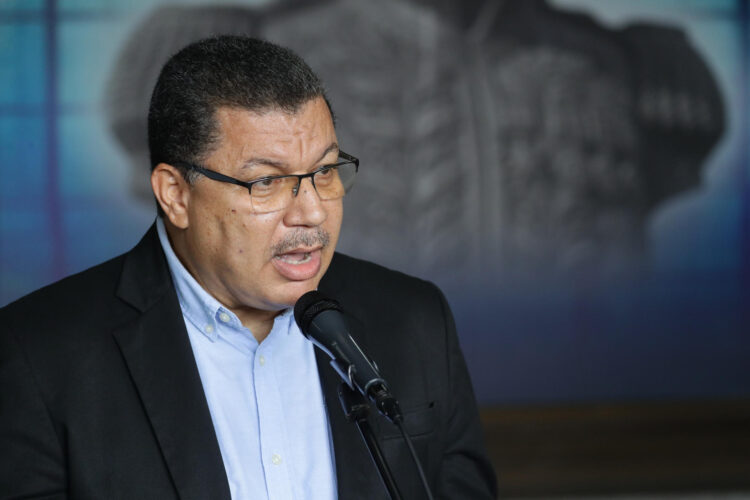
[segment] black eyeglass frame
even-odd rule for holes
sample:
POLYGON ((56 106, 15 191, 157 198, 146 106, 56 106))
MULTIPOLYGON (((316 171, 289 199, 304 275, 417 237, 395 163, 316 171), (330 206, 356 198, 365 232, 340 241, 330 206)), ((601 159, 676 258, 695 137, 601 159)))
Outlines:
MULTIPOLYGON (((303 174, 290 174, 275 176, 266 176, 249 182, 243 181, 189 162, 173 162, 173 166, 180 166, 189 170, 193 170, 213 180, 238 185, 247 188, 250 195, 252 198, 252 186, 257 183, 276 179, 296 177, 298 179, 297 186, 292 190, 295 197, 304 178, 310 178, 312 184, 315 189, 314 176, 321 171, 332 168, 351 163, 355 164, 355 175, 358 171, 359 165, 359 159, 342 151, 338 151, 338 157, 346 160, 331 164, 322 166, 309 173, 303 174)), ((345 188, 345 194, 349 189, 345 188)))

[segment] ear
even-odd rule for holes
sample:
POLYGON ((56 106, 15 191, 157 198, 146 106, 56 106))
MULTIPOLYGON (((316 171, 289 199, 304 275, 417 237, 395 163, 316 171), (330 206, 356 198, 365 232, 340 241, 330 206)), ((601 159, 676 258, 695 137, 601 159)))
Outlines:
POLYGON ((171 165, 163 163, 159 163, 153 170, 151 176, 151 185, 156 199, 166 216, 173 225, 184 230, 189 224, 188 208, 190 200, 191 188, 178 169, 171 165))

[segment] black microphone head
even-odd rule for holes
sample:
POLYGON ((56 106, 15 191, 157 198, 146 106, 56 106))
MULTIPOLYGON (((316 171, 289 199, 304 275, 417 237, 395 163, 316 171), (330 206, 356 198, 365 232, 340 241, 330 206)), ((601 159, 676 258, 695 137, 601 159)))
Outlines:
POLYGON ((302 333, 307 336, 310 324, 315 317, 320 313, 327 310, 333 310, 342 311, 338 302, 327 297, 319 291, 314 290, 306 293, 298 299, 294 307, 294 314, 295 320, 302 333))

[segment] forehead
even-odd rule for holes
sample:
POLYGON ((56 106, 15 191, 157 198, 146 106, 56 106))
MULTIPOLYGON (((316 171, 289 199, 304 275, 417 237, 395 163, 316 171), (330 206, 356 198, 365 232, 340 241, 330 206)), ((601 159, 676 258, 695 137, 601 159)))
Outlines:
POLYGON ((263 111, 254 111, 242 108, 230 107, 219 107, 215 113, 218 136, 217 146, 211 156, 228 156, 228 160, 246 159, 257 156, 293 161, 303 161, 309 156, 319 154, 336 141, 335 130, 329 109, 323 98, 316 98, 301 105, 295 112, 291 112, 275 108, 263 111))

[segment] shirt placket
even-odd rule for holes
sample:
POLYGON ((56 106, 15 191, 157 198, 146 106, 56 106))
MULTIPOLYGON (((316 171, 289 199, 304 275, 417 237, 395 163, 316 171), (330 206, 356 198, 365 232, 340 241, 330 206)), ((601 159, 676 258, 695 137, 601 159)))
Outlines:
POLYGON ((264 472, 269 498, 283 500, 295 498, 292 491, 285 442, 285 428, 281 400, 273 370, 273 355, 272 351, 266 343, 271 339, 268 339, 258 347, 253 366, 254 372, 256 401, 259 417, 261 451, 264 472))

